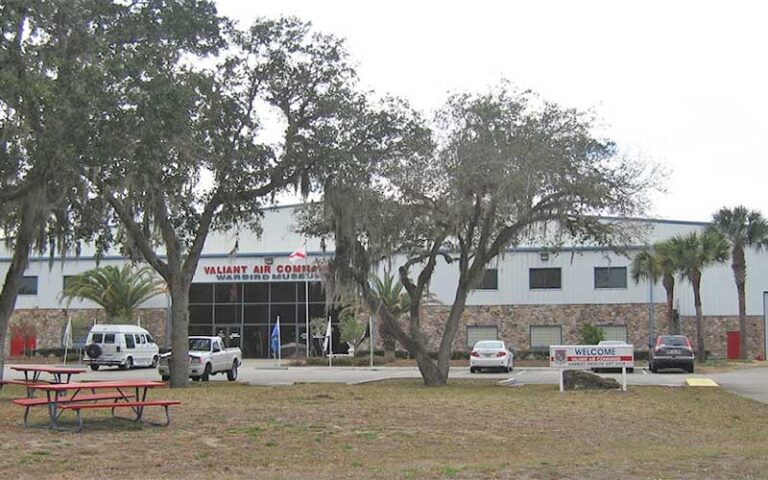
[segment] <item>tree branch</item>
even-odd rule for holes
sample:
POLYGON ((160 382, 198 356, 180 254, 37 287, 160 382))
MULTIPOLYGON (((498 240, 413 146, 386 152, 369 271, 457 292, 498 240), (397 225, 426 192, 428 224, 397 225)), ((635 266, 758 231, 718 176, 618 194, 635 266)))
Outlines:
POLYGON ((109 203, 115 211, 126 229, 130 237, 141 252, 145 260, 169 283, 172 275, 167 263, 161 260, 151 246, 147 237, 145 237, 140 226, 135 221, 128 208, 123 202, 116 198, 111 191, 104 191, 105 195, 109 203))

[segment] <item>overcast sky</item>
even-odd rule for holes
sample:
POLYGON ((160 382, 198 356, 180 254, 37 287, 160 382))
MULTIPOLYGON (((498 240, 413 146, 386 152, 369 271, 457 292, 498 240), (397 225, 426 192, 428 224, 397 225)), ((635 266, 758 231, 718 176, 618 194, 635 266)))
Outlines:
POLYGON ((613 139, 629 154, 667 165, 670 174, 666 184, 668 192, 655 197, 652 217, 681 220, 706 220, 721 206, 745 205, 768 215, 765 138, 768 134, 768 68, 766 61, 768 6, 761 8, 762 2, 644 1, 484 1, 466 2, 411 0, 366 1, 295 0, 265 1, 219 0, 219 11, 246 26, 257 16, 295 15, 312 22, 318 30, 345 38, 364 87, 409 99, 412 105, 427 113, 440 106, 450 91, 485 91, 505 77, 520 89, 532 89, 547 99, 569 106, 593 110, 601 121, 603 134, 613 139))

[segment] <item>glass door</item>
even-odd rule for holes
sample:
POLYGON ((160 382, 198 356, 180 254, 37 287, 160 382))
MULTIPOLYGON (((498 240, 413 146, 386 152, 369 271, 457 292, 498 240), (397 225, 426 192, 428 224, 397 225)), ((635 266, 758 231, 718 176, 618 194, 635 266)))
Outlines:
POLYGON ((242 348, 242 326, 238 325, 216 325, 216 335, 222 338, 226 348, 235 347, 242 348))

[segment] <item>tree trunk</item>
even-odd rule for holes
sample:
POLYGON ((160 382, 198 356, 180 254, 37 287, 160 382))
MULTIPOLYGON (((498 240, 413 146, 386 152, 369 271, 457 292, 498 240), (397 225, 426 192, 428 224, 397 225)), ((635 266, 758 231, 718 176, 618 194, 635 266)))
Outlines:
POLYGON ((170 364, 170 385, 172 388, 187 387, 189 380, 188 336, 189 316, 188 306, 189 300, 189 284, 180 279, 174 278, 169 285, 171 296, 171 332, 166 332, 171 334, 172 344, 172 352, 170 364))
POLYGON ((705 359, 705 339, 703 329, 703 323, 700 291, 701 281, 701 273, 697 271, 692 277, 692 282, 693 288, 695 309, 698 357, 698 363, 704 363, 705 359))
POLYGON ((673 276, 669 274, 664 274, 662 282, 666 293, 666 315, 670 334, 679 334, 679 326, 675 320, 674 303, 674 293, 675 281, 673 276))
POLYGON ((464 310, 469 291, 469 283, 464 275, 459 281, 455 297, 446 323, 438 353, 438 368, 441 372, 445 372, 445 381, 447 382, 448 373, 450 368, 450 360, 453 346, 453 342, 458 331, 459 323, 464 310))
POLYGON ((745 360, 748 358, 748 353, 746 307, 746 297, 745 293, 746 275, 746 266, 743 248, 738 247, 734 247, 733 252, 732 267, 737 290, 739 319, 740 345, 740 359, 745 360))
MULTIPOLYGON (((404 346, 414 357, 423 379, 424 384, 430 386, 441 386, 446 384, 447 380, 447 371, 443 372, 439 369, 437 364, 429 357, 429 353, 425 336, 420 332, 419 322, 420 309, 415 308, 410 311, 408 332, 406 332, 396 324, 397 320, 382 311, 380 313, 380 320, 400 344, 404 346)), ((375 304, 375 299, 369 292, 366 296, 370 304, 375 304)))
POLYGON ((423 347, 416 352, 416 362, 422 376, 423 381, 426 386, 444 386, 447 382, 447 371, 445 372, 441 371, 436 363, 430 358, 426 349, 423 347))
POLYGON ((40 204, 41 200, 38 195, 31 195, 23 204, 21 220, 16 233, 13 255, 0 296, 0 381, 3 377, 5 353, 5 345, 11 317, 14 311, 20 283, 28 264, 29 256, 34 240, 34 234, 39 212, 36 207, 40 204))
MULTIPOLYGON (((395 360, 395 352, 397 343, 396 339, 387 327, 386 322, 379 322, 379 326, 378 331, 383 346, 384 352, 384 358, 385 362, 391 362, 395 360)), ((371 347, 375 349, 375 344, 371 347)))

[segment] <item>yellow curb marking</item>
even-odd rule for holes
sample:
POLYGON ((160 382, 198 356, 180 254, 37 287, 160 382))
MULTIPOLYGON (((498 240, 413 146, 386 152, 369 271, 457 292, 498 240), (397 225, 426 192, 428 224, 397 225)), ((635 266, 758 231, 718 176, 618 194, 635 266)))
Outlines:
POLYGON ((717 387, 719 386, 716 382, 711 379, 707 378, 695 378, 691 377, 686 379, 686 385, 692 387, 717 387))

